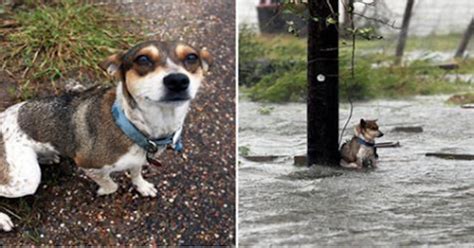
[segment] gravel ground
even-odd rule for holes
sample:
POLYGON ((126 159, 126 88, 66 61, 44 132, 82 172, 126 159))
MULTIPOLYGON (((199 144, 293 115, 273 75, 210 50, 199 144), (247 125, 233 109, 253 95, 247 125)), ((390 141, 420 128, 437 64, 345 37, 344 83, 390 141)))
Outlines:
MULTIPOLYGON (((144 18, 143 29, 148 36, 164 39, 183 40, 199 47, 207 47, 214 57, 214 65, 190 111, 184 130, 184 143, 187 157, 187 161, 170 151, 161 157, 162 167, 149 167, 144 172, 145 177, 156 185, 160 195, 156 198, 142 198, 133 188, 127 175, 119 174, 114 177, 121 187, 112 196, 96 197, 97 186, 66 159, 59 165, 43 166, 43 183, 35 195, 17 199, 0 198, 0 211, 10 210, 22 219, 12 218, 18 227, 11 233, 0 233, 0 245, 29 245, 33 244, 66 245, 190 245, 231 245, 235 243, 235 59, 235 2, 215 0, 209 1, 170 0, 157 3, 153 1, 108 1, 107 5, 119 13, 144 18)), ((2 107, 8 106, 7 94, 0 94, 2 107)), ((0 77, 3 90, 13 83, 0 77)))

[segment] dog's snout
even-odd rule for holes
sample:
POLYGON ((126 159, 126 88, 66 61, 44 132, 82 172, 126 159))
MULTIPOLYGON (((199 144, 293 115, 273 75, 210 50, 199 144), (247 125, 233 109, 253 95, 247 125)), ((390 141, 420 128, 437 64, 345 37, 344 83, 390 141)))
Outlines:
POLYGON ((174 73, 166 76, 163 80, 163 82, 166 88, 172 91, 177 92, 183 91, 187 89, 189 85, 190 82, 188 77, 184 74, 180 73, 174 73))
POLYGON ((380 132, 379 133, 378 137, 380 137, 384 136, 384 133, 380 132))

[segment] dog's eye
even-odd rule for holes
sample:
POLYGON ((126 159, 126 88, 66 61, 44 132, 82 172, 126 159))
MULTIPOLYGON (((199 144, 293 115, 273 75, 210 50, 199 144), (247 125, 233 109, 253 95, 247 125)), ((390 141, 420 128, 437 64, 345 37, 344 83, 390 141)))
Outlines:
POLYGON ((185 58, 185 62, 191 64, 193 64, 197 62, 199 58, 198 57, 196 54, 192 53, 190 54, 188 54, 185 58))
POLYGON ((151 59, 147 56, 145 55, 141 55, 139 56, 135 59, 135 62, 140 65, 147 66, 151 65, 152 63, 151 59))

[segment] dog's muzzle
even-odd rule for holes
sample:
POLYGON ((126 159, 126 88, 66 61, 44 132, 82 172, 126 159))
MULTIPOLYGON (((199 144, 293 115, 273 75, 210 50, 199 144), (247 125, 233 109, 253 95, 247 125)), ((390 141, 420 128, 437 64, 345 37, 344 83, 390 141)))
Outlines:
POLYGON ((163 100, 166 101, 181 101, 190 100, 190 95, 189 97, 188 89, 190 84, 190 80, 188 76, 184 74, 180 73, 173 73, 164 77, 163 82, 167 90, 167 92, 163 100))

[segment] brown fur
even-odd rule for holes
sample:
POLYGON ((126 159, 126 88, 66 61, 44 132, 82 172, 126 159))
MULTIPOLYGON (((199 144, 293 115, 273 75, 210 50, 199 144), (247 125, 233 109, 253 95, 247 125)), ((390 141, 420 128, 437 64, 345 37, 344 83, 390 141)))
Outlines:
POLYGON ((209 50, 203 49, 200 52, 200 54, 201 58, 205 61, 207 61, 207 63, 212 64, 213 62, 213 60, 211 54, 207 51, 209 50))
POLYGON ((117 161, 119 157, 126 153, 133 143, 115 124, 112 116, 111 109, 115 99, 115 88, 96 88, 76 95, 69 95, 32 101, 28 102, 20 108, 18 121, 20 126, 25 133, 33 139, 39 142, 51 144, 61 155, 73 158, 78 166, 85 168, 100 168, 105 165, 110 165, 117 161))
POLYGON ((142 49, 137 53, 137 57, 141 55, 145 55, 149 57, 154 61, 160 61, 160 53, 157 47, 151 45, 142 49))
POLYGON ((197 54, 197 52, 192 48, 186 45, 180 44, 178 44, 175 49, 176 54, 179 60, 184 60, 187 55, 193 53, 197 54))
POLYGON ((91 147, 82 147, 75 153, 74 160, 79 167, 86 168, 100 168, 105 165, 110 165, 117 161, 119 157, 126 153, 133 144, 133 143, 115 124, 111 112, 111 108, 115 100, 115 89, 111 89, 103 95, 99 106, 93 106, 94 109, 87 113, 95 116, 91 118, 93 121, 92 125, 97 129, 94 137, 91 136, 94 145, 91 147))
POLYGON ((359 151, 360 145, 357 141, 357 137, 355 135, 350 141, 342 146, 341 151, 341 158, 350 163, 355 162, 357 159, 357 152, 359 151))

